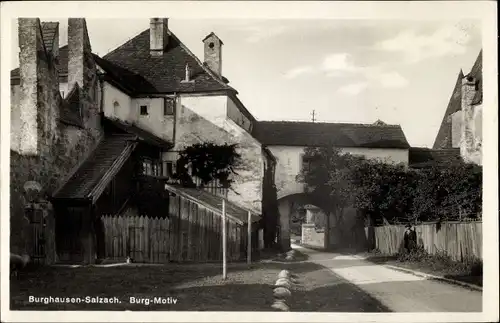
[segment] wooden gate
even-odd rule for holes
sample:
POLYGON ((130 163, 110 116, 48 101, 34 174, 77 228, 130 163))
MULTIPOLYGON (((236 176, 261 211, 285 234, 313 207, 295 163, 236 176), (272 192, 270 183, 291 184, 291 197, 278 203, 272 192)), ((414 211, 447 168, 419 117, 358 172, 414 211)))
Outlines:
POLYGON ((60 209, 56 213, 56 248, 58 256, 60 262, 67 263, 80 263, 84 261, 84 250, 81 239, 83 226, 85 219, 86 208, 82 207, 68 207, 60 209))

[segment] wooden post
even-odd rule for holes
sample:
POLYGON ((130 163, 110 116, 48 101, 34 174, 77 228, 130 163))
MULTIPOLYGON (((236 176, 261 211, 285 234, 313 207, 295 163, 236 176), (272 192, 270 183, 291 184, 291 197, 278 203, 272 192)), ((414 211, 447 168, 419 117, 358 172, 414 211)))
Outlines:
POLYGON ((252 245, 251 240, 251 213, 252 212, 248 211, 248 217, 247 236, 247 263, 250 264, 251 262, 252 245))
POLYGON ((222 236, 222 241, 223 247, 222 245, 223 253, 223 279, 225 280, 227 277, 227 262, 226 255, 227 243, 226 222, 226 213, 225 200, 223 197, 222 202, 222 232, 223 238, 222 236))

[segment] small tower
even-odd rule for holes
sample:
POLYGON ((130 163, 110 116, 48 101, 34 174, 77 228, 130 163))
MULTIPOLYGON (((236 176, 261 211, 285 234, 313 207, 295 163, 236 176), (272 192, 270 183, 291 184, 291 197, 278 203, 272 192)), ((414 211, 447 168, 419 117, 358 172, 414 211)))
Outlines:
POLYGON ((203 39, 204 45, 204 63, 216 74, 220 77, 222 75, 221 71, 222 59, 222 48, 223 42, 212 32, 203 39))

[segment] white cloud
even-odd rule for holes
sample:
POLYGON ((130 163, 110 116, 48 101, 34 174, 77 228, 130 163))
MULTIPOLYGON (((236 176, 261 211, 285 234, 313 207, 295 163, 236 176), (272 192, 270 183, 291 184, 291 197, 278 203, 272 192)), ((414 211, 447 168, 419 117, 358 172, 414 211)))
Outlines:
POLYGON ((414 30, 406 30, 401 32, 393 38, 382 41, 376 44, 375 48, 379 50, 391 52, 398 52, 404 55, 407 63, 415 63, 429 58, 440 57, 450 55, 463 54, 466 50, 466 46, 470 40, 470 31, 472 26, 462 23, 452 25, 445 25, 430 34, 419 34, 414 30))
POLYGON ((406 87, 409 83, 409 81, 397 72, 389 72, 385 73, 381 73, 378 80, 383 87, 388 88, 401 88, 406 87))
POLYGON ((339 92, 349 95, 356 95, 360 93, 365 90, 368 86, 368 83, 366 82, 357 82, 359 83, 354 83, 343 86, 338 89, 338 93, 339 92))
POLYGON ((394 71, 385 71, 380 68, 366 68, 364 71, 365 77, 372 82, 376 83, 384 88, 401 88, 406 87, 409 83, 409 81, 399 73, 394 71))
POLYGON ((247 33, 248 35, 245 40, 246 42, 255 43, 260 41, 278 36, 284 34, 288 29, 284 26, 279 25, 271 26, 248 25, 238 28, 239 30, 247 33))
POLYGON ((292 79, 297 77, 313 73, 314 71, 313 67, 309 66, 300 66, 290 70, 286 73, 285 73, 284 77, 288 79, 292 79))
POLYGON ((349 72, 356 72, 357 68, 351 61, 351 56, 347 53, 336 53, 328 55, 324 58, 322 68, 329 76, 336 76, 342 73, 349 72))

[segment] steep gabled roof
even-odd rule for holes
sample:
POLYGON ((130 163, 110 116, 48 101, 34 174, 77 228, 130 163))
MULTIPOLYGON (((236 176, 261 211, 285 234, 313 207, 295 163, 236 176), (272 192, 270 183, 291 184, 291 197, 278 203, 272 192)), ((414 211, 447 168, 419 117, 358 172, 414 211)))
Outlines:
POLYGON ((150 55, 150 30, 147 29, 135 37, 103 57, 103 59, 130 72, 143 78, 145 82, 139 82, 129 75, 124 75, 124 82, 134 87, 137 93, 145 94, 154 93, 171 93, 202 92, 226 90, 235 91, 220 78, 212 72, 170 31, 168 44, 164 50, 163 55, 156 57, 150 55), (187 63, 191 71, 191 79, 195 82, 182 82, 185 78, 185 69, 187 63))
POLYGON ((252 135, 264 145, 309 146, 359 147, 372 148, 409 148, 409 145, 400 125, 373 125, 363 124, 304 122, 274 121, 260 121, 255 124, 252 135))
POLYGON ((42 22, 41 24, 42 32, 42 36, 44 41, 45 47, 48 52, 52 51, 55 39, 58 35, 57 30, 58 32, 59 23, 57 22, 42 22))
POLYGON ((440 127, 433 146, 434 149, 445 148, 452 148, 451 127, 451 123, 447 118, 457 111, 461 110, 461 95, 462 79, 465 77, 461 69, 456 81, 455 85, 446 110, 443 117, 440 127))

